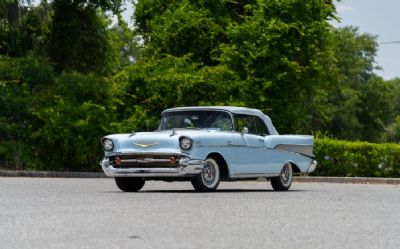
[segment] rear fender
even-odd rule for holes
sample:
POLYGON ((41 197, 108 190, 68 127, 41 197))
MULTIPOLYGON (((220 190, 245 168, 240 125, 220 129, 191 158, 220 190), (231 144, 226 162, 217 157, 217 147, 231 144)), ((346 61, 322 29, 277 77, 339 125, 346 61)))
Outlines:
POLYGON ((297 153, 309 157, 313 157, 313 151, 314 137, 305 135, 271 135, 265 137, 265 147, 269 149, 273 149, 297 153))

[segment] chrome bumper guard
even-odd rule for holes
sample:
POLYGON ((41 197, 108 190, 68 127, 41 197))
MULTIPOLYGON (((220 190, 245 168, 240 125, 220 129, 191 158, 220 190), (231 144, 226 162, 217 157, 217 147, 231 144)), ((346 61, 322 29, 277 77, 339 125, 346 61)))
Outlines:
POLYGON ((200 174, 203 169, 205 161, 201 160, 194 160, 187 158, 180 158, 178 166, 169 168, 115 168, 110 162, 108 158, 104 158, 100 163, 105 174, 110 177, 172 177, 176 177, 191 176, 195 175, 200 174))
POLYGON ((307 171, 307 173, 312 173, 315 169, 317 165, 317 161, 315 160, 313 160, 310 165, 307 171))

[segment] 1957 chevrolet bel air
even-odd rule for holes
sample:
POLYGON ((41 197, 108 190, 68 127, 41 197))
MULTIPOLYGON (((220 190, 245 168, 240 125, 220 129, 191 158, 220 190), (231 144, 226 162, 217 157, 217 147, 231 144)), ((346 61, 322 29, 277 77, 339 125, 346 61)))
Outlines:
POLYGON ((102 168, 106 175, 114 178, 119 189, 129 192, 139 191, 144 185, 146 180, 159 180, 170 181, 183 180, 190 181, 196 191, 215 191, 221 181, 266 178, 271 181, 273 189, 282 191, 290 189, 294 173, 308 173, 314 171, 317 163, 313 159, 313 136, 279 135, 268 116, 258 110, 240 107, 222 107, 184 107, 168 109, 162 113, 160 124, 156 132, 133 132, 129 134, 117 134, 105 136, 101 140, 105 152, 105 156, 101 163, 102 168))

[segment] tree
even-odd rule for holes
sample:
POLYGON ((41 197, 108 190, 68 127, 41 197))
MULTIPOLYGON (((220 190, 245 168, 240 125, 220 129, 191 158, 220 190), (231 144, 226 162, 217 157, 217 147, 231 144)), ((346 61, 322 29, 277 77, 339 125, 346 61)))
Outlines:
POLYGON ((241 104, 235 97, 240 90, 239 85, 235 83, 237 79, 234 73, 221 66, 207 67, 202 67, 201 64, 192 62, 189 56, 178 57, 172 56, 167 56, 159 60, 141 61, 141 60, 117 74, 114 80, 118 86, 118 100, 117 111, 119 123, 115 126, 117 130, 127 132, 133 130, 152 130, 157 128, 160 113, 165 109, 174 106, 213 105, 220 105, 228 102, 232 103, 241 104))
POLYGON ((208 70, 218 72, 223 69, 225 74, 234 75, 232 85, 234 90, 219 97, 220 103, 227 104, 238 103, 268 111, 282 132, 294 132, 302 129, 304 113, 309 111, 308 99, 318 84, 322 68, 319 63, 325 55, 324 39, 330 28, 329 20, 334 17, 335 11, 332 4, 317 0, 303 1, 254 1, 244 2, 218 1, 211 3, 207 1, 165 1, 143 0, 136 3, 135 17, 138 33, 144 38, 146 61, 150 64, 165 57, 188 58, 189 62, 197 65, 195 70, 208 70), (216 67, 221 70, 213 70, 212 67, 216 67))
POLYGON ((111 28, 109 19, 103 11, 112 10, 119 16, 119 7, 109 3, 118 3, 122 1, 54 1, 50 4, 44 1, 36 7, 15 1, 7 1, 6 5, 0 5, 0 27, 4 28, 0 34, 0 107, 0 166, 10 168, 90 170, 98 167, 93 163, 101 157, 101 147, 98 143, 101 136, 110 132, 109 128, 115 119, 114 114, 116 104, 111 99, 115 95, 122 95, 110 80, 99 75, 110 75, 131 63, 130 59, 137 51, 133 32, 121 20, 111 28), (60 40, 60 33, 66 32, 69 36, 67 42, 60 40), (75 162, 73 166, 70 165, 71 159, 75 162), (50 153, 51 148, 58 148, 50 153), (84 74, 70 71, 86 72, 84 74), (87 166, 93 164, 93 168, 87 166), (60 49, 55 52, 56 47, 60 49))
POLYGON ((110 22, 109 17, 105 15, 103 11, 111 11, 119 16, 123 0, 104 0, 100 1, 72 0, 65 1, 55 0, 50 3, 43 1, 37 6, 30 5, 30 1, 5 1, 4 5, 0 5, 0 54, 16 57, 24 56, 31 52, 40 56, 50 57, 55 64, 58 71, 69 70, 76 70, 83 73, 94 72, 105 75, 109 75, 116 72, 120 66, 120 52, 125 46, 121 44, 121 38, 134 40, 132 36, 128 38, 128 28, 123 33, 125 37, 113 35, 109 28, 110 22))
MULTIPOLYGON (((357 27, 345 27, 337 29, 331 31, 327 41, 327 45, 334 58, 324 61, 325 74, 323 79, 326 83, 313 98, 313 104, 315 111, 311 122, 316 130, 320 130, 327 131, 331 134, 339 138, 350 139, 363 139, 365 135, 362 128, 366 125, 366 120, 359 119, 364 115, 365 103, 369 98, 365 96, 368 82, 372 84, 371 80, 377 78, 374 72, 375 66, 375 57, 377 50, 377 46, 376 37, 367 33, 360 34, 357 27)), ((379 84, 384 82, 379 81, 379 84)))
POLYGON ((97 170, 98 167, 95 162, 99 161, 102 153, 102 149, 99 143, 100 138, 106 134, 111 132, 110 125, 115 118, 115 111, 113 102, 110 93, 113 85, 104 78, 92 74, 86 75, 75 72, 64 72, 58 76, 50 90, 52 95, 47 95, 44 102, 40 104, 40 108, 31 111, 41 125, 35 126, 30 138, 38 155, 37 158, 45 165, 47 169, 56 170, 68 170, 84 171, 97 170))
POLYGON ((93 72, 105 75, 115 72, 117 67, 114 63, 116 57, 118 57, 118 53, 111 45, 110 37, 107 28, 109 23, 95 7, 74 1, 53 1, 54 16, 52 23, 52 34, 50 50, 50 54, 51 60, 55 62, 58 71, 67 70, 76 70, 83 73, 93 72))
POLYGON ((321 80, 324 70, 321 62, 330 58, 325 42, 331 27, 327 21, 334 17, 335 10, 331 5, 321 1, 258 1, 255 5, 247 6, 251 14, 245 18, 244 22, 230 25, 228 29, 229 43, 223 45, 223 53, 220 60, 231 69, 236 72, 244 83, 243 87, 246 91, 245 102, 247 106, 256 107, 269 113, 280 131, 284 133, 291 132, 304 132, 305 117, 311 110, 310 99, 323 82, 321 80))
POLYGON ((147 55, 150 57, 157 56, 161 57, 166 54, 179 57, 187 55, 191 55, 194 62, 200 62, 206 65, 215 65, 219 62, 220 45, 227 42, 226 28, 234 22, 243 22, 243 17, 250 14, 246 9, 249 5, 257 3, 253 0, 244 2, 240 1, 230 1, 222 0, 214 1, 198 0, 192 1, 186 0, 182 1, 144 0, 139 0, 135 5, 135 10, 134 17, 138 32, 143 39, 146 46, 147 55))
POLYGON ((0 54, 16 57, 17 56, 23 56, 33 51, 38 53, 44 55, 47 39, 50 32, 51 10, 46 1, 44 1, 36 7, 32 6, 30 1, 12 1, 2 0, 0 7, 0 54))
POLYGON ((391 82, 385 81, 379 77, 374 77, 362 86, 360 90, 361 94, 361 98, 358 115, 357 116, 361 126, 360 133, 363 135, 359 138, 367 141, 380 142, 384 142, 385 128, 386 127, 395 120, 395 103, 394 86, 391 82))
POLYGON ((108 30, 111 40, 111 45, 117 53, 119 52, 118 58, 116 58, 117 62, 116 63, 119 70, 135 63, 141 55, 141 48, 139 44, 140 42, 138 37, 133 29, 129 27, 127 23, 123 20, 122 16, 118 14, 118 21, 110 28, 108 30))
POLYGON ((394 96, 393 113, 394 118, 392 120, 389 125, 386 126, 385 140, 391 142, 400 142, 400 78, 395 78, 395 79, 387 81, 386 83, 390 85, 391 85, 391 90, 392 90, 391 94, 394 96))
POLYGON ((33 115, 50 95, 49 90, 54 81, 54 70, 44 58, 35 58, 31 56, 19 58, 13 58, 0 56, 0 107, 0 146, 0 165, 15 168, 29 168, 40 167, 41 163, 37 156, 37 148, 31 137, 36 128, 43 124, 33 115))

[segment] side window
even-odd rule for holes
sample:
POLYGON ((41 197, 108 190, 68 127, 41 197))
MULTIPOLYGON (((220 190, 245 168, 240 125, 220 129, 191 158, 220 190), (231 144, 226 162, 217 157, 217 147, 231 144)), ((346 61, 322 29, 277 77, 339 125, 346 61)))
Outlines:
POLYGON ((255 121, 256 125, 257 135, 264 136, 269 135, 268 129, 267 128, 263 120, 258 117, 255 117, 255 121))
POLYGON ((257 134, 257 131, 255 123, 254 116, 246 115, 235 115, 236 129, 237 132, 242 132, 243 128, 246 127, 248 128, 248 133, 251 134, 257 134))

